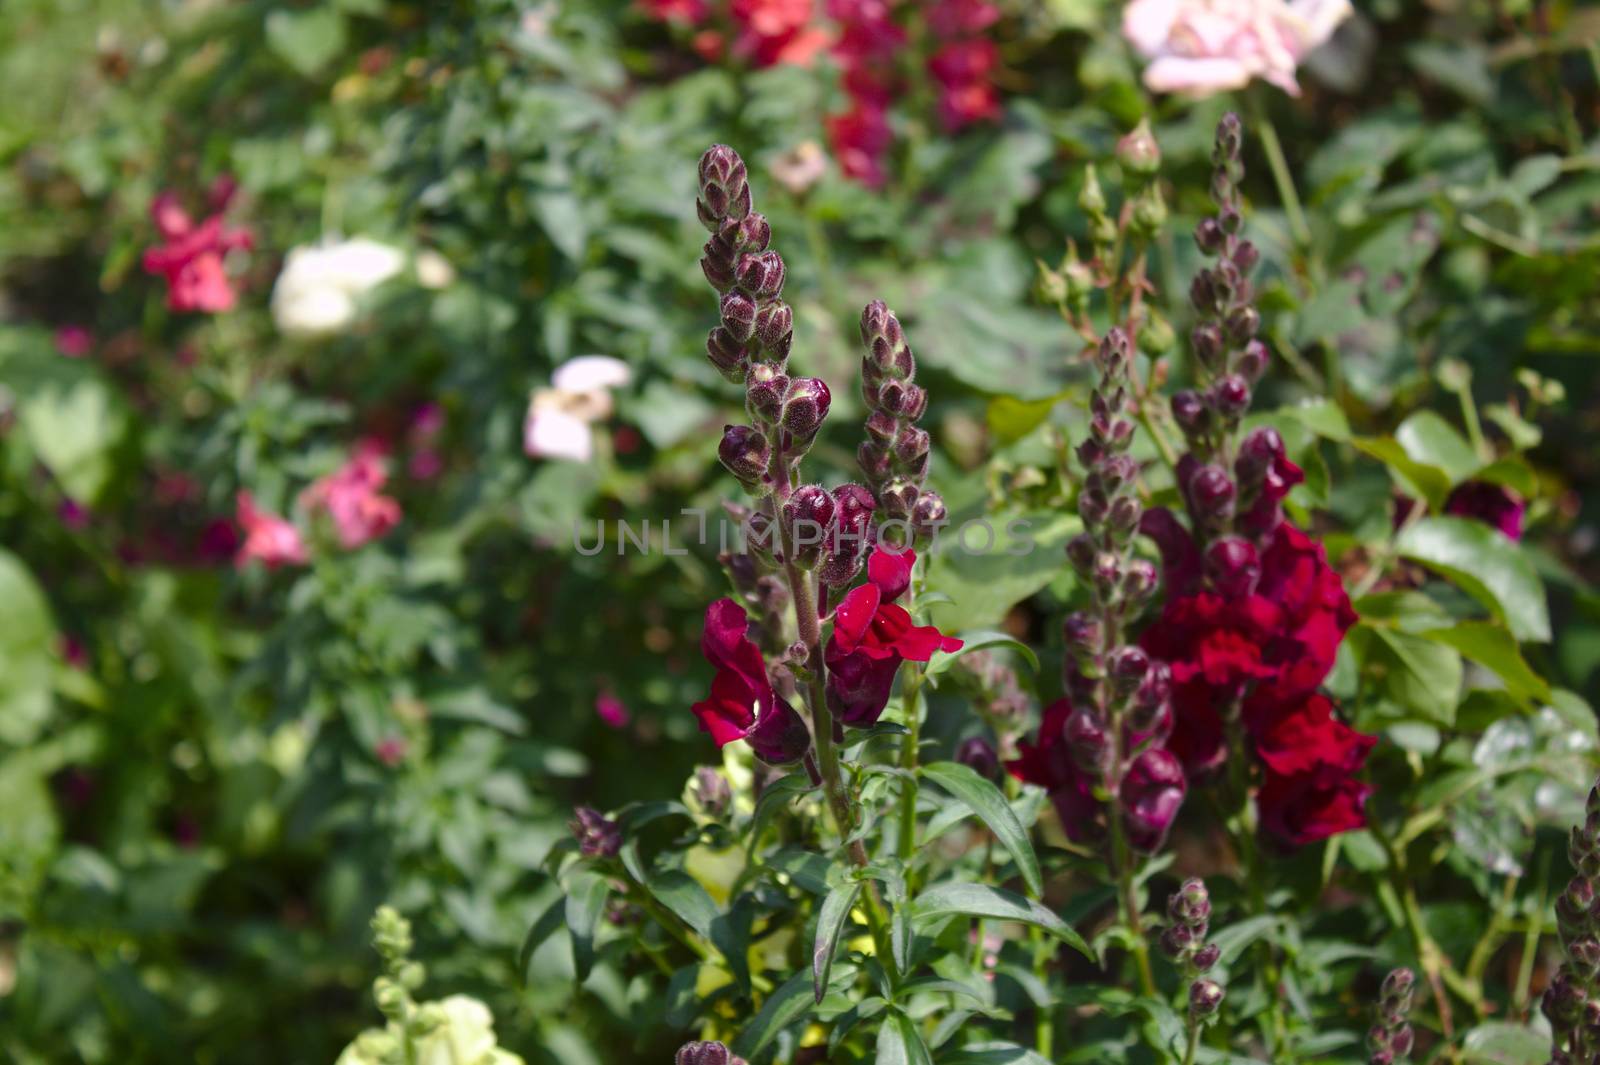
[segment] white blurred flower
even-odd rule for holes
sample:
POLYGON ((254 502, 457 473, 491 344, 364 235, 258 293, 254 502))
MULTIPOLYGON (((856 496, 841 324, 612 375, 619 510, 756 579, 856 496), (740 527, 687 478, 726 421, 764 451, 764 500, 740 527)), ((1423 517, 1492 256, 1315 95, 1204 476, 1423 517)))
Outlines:
POLYGON ((425 249, 417 254, 415 261, 415 270, 419 284, 426 288, 436 290, 445 288, 453 283, 457 275, 454 267, 443 255, 433 249, 425 249))
POLYGON ((454 995, 437 1003, 444 1013, 445 1023, 417 1041, 413 1065, 520 1065, 521 1058, 497 1047, 492 1014, 482 1002, 464 995, 454 995))
POLYGON ((1259 77, 1296 96, 1300 93, 1295 70, 1309 53, 1327 41, 1339 24, 1353 13, 1349 0, 1131 0, 1123 10, 1123 34, 1149 62, 1143 80, 1150 90, 1200 96, 1241 88, 1259 77))
POLYGON ((399 249, 362 237, 346 241, 292 249, 275 284, 271 307, 275 322, 283 333, 293 335, 323 335, 343 330, 355 322, 361 297, 402 271, 407 257, 399 249))
POLYGON ((556 459, 584 463, 592 461, 594 448, 591 424, 609 416, 614 408, 610 389, 626 386, 631 380, 631 370, 625 362, 608 356, 588 355, 572 359, 560 366, 552 376, 552 387, 536 390, 532 395, 524 426, 524 450, 530 457, 556 459))

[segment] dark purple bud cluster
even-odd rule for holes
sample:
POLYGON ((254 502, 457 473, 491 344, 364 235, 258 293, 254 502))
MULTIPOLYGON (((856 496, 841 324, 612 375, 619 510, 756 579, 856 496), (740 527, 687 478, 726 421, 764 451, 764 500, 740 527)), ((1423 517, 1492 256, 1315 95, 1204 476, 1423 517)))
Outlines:
POLYGON ((994 747, 984 736, 973 736, 963 741, 956 750, 956 761, 967 766, 987 779, 992 779, 997 775, 999 768, 999 757, 994 747))
POLYGON ((719 323, 709 334, 706 347, 709 360, 726 378, 746 386, 746 406, 752 425, 728 427, 720 453, 723 463, 754 494, 764 494, 788 474, 789 466, 809 448, 828 413, 831 392, 820 379, 791 377, 786 370, 793 339, 793 310, 780 298, 787 271, 781 255, 770 248, 771 228, 764 216, 753 210, 746 166, 732 148, 715 144, 701 157, 697 215, 712 235, 703 248, 701 265, 707 279, 719 293, 719 323))
POLYGON ((1552 979, 1541 1001, 1541 1009, 1552 1025, 1552 1062, 1591 1063, 1600 1060, 1600 898, 1600 792, 1600 780, 1587 798, 1584 823, 1572 828, 1568 843, 1568 855, 1575 874, 1555 903, 1559 934, 1567 957, 1552 979))
POLYGON ((1162 952, 1180 966, 1186 979, 1190 980, 1189 1013, 1191 1023, 1200 1023, 1215 1013, 1225 995, 1221 986, 1206 976, 1219 961, 1220 951, 1216 944, 1206 942, 1211 914, 1209 893, 1203 881, 1197 878, 1189 878, 1169 897, 1167 909, 1169 922, 1160 939, 1162 952))
POLYGON ((595 809, 584 806, 574 810, 574 819, 569 822, 569 828, 578 842, 580 851, 586 858, 614 858, 620 850, 622 839, 621 830, 617 822, 607 818, 595 809))
POLYGON ((1411 969, 1401 967, 1391 971, 1386 977, 1381 987, 1376 1022, 1368 1032, 1369 1065, 1390 1065, 1407 1060, 1414 1045, 1414 1033, 1407 1019, 1412 1004, 1415 976, 1411 969))
POLYGON ((745 1065, 744 1059, 734 1056, 723 1043, 712 1041, 695 1041, 686 1044, 677 1051, 674 1060, 674 1065, 745 1065))
POLYGON ((791 561, 802 570, 817 569, 819 578, 828 586, 839 587, 849 583, 857 574, 866 549, 871 545, 876 502, 864 486, 850 483, 830 491, 817 484, 801 485, 793 490, 780 509, 782 541, 792 553, 791 561))
POLYGON ((932 537, 948 519, 943 499, 924 487, 928 470, 931 442, 929 434, 917 424, 926 410, 927 392, 915 383, 916 363, 899 320, 882 300, 875 300, 864 308, 860 322, 861 339, 865 348, 861 370, 861 395, 869 413, 864 427, 866 436, 858 450, 858 461, 886 522, 885 537, 899 544, 932 537), (896 528, 910 535, 894 533, 896 528))
POLYGON ((1255 246, 1240 236, 1243 226, 1239 185, 1244 173, 1241 160, 1242 126, 1236 114, 1228 113, 1219 124, 1214 145, 1211 195, 1218 212, 1201 220, 1194 234, 1199 249, 1214 262, 1198 272, 1190 288, 1190 300, 1199 318, 1190 335, 1198 386, 1173 396, 1173 416, 1188 439, 1191 451, 1204 460, 1216 453, 1225 434, 1235 429, 1251 404, 1252 389, 1266 368, 1269 351, 1257 337, 1261 316, 1253 304, 1254 292, 1249 276, 1260 256, 1255 246))

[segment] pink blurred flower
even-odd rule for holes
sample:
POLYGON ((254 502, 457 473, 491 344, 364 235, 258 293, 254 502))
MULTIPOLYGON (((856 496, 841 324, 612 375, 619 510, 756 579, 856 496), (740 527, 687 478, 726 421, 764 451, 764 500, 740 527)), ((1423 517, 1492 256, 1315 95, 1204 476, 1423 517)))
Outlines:
POLYGON ((1328 39, 1339 24, 1353 12, 1349 0, 1133 0, 1124 8, 1123 34, 1149 62, 1143 81, 1150 90, 1201 96, 1242 88, 1257 77, 1268 81, 1294 96, 1300 93, 1294 72, 1305 56, 1328 39))
POLYGON ((71 358, 82 358, 92 350, 94 340, 93 335, 86 327, 76 324, 68 324, 57 329, 54 335, 55 347, 61 355, 71 358))
POLYGON ((659 21, 677 23, 687 25, 695 25, 706 19, 708 12, 707 0, 638 0, 639 5, 646 15, 659 21))
POLYGON ((237 519, 245 534, 245 539, 236 556, 236 564, 242 566, 252 559, 259 560, 270 569, 287 564, 304 564, 309 558, 303 539, 295 526, 283 518, 257 508, 250 492, 242 491, 236 497, 237 519))
POLYGON ((67 529, 76 532, 84 530, 88 526, 91 516, 89 509, 72 498, 66 498, 58 505, 57 512, 58 518, 67 529))
POLYGON ((74 636, 63 634, 58 637, 57 649, 64 663, 70 668, 77 670, 86 670, 89 665, 89 658, 87 650, 83 643, 74 636))
MULTIPOLYGON (((250 230, 224 227, 220 211, 197 224, 179 203, 175 194, 169 191, 157 195, 150 208, 162 243, 146 250, 142 264, 147 273, 164 276, 169 286, 168 305, 172 310, 219 313, 231 310, 236 302, 236 294, 225 271, 223 257, 231 249, 249 250, 253 242, 250 230)), ((219 197, 213 195, 213 204, 219 202, 219 197)))
POLYGON ((384 535, 400 521, 401 513, 398 501, 378 493, 388 479, 382 446, 371 441, 360 445, 343 467, 313 483, 302 495, 302 503, 311 511, 325 510, 332 519, 341 545, 352 550, 384 535))
POLYGON ((928 60, 928 70, 939 86, 939 108, 941 120, 948 131, 955 132, 975 122, 995 120, 1000 114, 999 95, 990 78, 999 60, 998 49, 994 42, 983 38, 972 38, 946 44, 928 60))
POLYGON ((610 691, 602 691, 595 699, 595 711, 602 723, 613 729, 623 729, 630 723, 630 716, 624 704, 610 691))
POLYGON ((404 761, 408 750, 408 746, 404 738, 397 736, 389 736, 382 739, 375 745, 374 753, 378 760, 384 765, 391 768, 396 767, 404 761))
POLYGON ((730 0, 730 14, 739 31, 733 47, 736 54, 750 58, 758 67, 783 64, 806 66, 830 44, 830 33, 815 23, 816 0, 730 0))
POLYGON ((841 114, 827 116, 825 124, 831 148, 844 175, 871 188, 881 188, 887 180, 885 160, 893 142, 893 134, 885 109, 859 100, 849 110, 841 114))
POLYGON ((407 462, 407 472, 412 479, 420 481, 431 480, 442 472, 445 460, 433 444, 444 428, 445 418, 443 409, 439 404, 430 402, 419 406, 413 413, 410 426, 407 433, 407 441, 412 450, 407 462))

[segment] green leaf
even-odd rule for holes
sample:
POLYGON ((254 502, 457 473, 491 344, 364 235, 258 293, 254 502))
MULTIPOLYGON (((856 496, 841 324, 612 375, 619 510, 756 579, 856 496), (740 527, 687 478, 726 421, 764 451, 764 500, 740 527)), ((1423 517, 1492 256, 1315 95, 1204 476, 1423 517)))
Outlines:
POLYGON ((1315 434, 1329 440, 1346 443, 1351 437, 1349 422, 1343 410, 1330 399, 1311 399, 1292 406, 1288 406, 1269 412, 1270 416, 1282 417, 1294 420, 1315 434))
POLYGON ((346 20, 339 10, 331 7, 318 7, 300 11, 276 10, 268 14, 265 25, 268 46, 281 58, 303 76, 314 77, 345 49, 347 34, 346 20))
POLYGON ((1516 457, 1508 457, 1490 464, 1477 471, 1473 476, 1474 480, 1502 485, 1510 488, 1526 498, 1538 494, 1537 474, 1524 462, 1516 457))
POLYGON ((1219 949, 1223 964, 1230 965, 1239 958, 1248 947, 1262 938, 1272 936, 1279 923, 1278 918, 1268 915, 1260 915, 1232 922, 1212 935, 1211 940, 1219 949))
POLYGON ((93 504, 113 473, 112 454, 121 437, 124 425, 123 415, 104 383, 94 378, 82 378, 66 388, 55 383, 28 397, 21 406, 20 425, 41 461, 56 478, 67 495, 84 504, 93 504))
POLYGON ((929 612, 932 621, 946 631, 994 628, 1014 605, 1050 584, 1062 571, 1061 553, 1067 540, 1082 527, 1076 516, 1054 511, 985 513, 980 509, 953 516, 952 524, 941 533, 939 548, 928 561, 927 584, 952 596, 952 603, 935 605, 929 612))
POLYGON ((1429 630, 1420 634, 1426 638, 1453 647, 1468 659, 1489 669, 1498 675, 1511 693, 1526 701, 1543 703, 1551 700, 1551 691, 1547 682, 1532 670, 1522 655, 1518 644, 1508 631, 1498 625, 1468 621, 1450 628, 1429 630))
POLYGON ((519 951, 518 967, 519 981, 526 982, 528 966, 536 950, 563 924, 566 915, 567 899, 557 896, 531 927, 519 951))
POLYGON ((792 800, 815 789, 806 772, 796 772, 781 778, 769 785, 763 790, 753 813, 749 831, 752 840, 758 840, 768 820, 781 808, 788 805, 792 800))
POLYGON ((1069 393, 1059 393, 1034 400, 1025 400, 1006 395, 997 396, 991 399, 987 407, 986 418, 991 435, 997 445, 1002 447, 1024 438, 1045 421, 1057 403, 1066 397, 1069 393))
POLYGON ((997 647, 1003 647, 1015 651, 1025 659, 1036 674, 1039 669, 1039 660, 1032 648, 1006 633, 995 631, 980 631, 958 634, 964 645, 954 653, 940 654, 924 668, 924 677, 938 676, 953 666, 958 658, 972 651, 997 647))
POLYGON ((978 816, 1012 856, 1029 891, 1035 896, 1042 894, 1043 885, 1041 872, 1026 830, 997 787, 968 766, 952 762, 937 762, 922 767, 920 773, 965 804, 978 816))
POLYGON ((1060 939, 1092 960, 1096 956, 1082 937, 1053 912, 1043 906, 1013 892, 971 883, 949 882, 937 885, 918 896, 912 904, 913 918, 918 921, 928 921, 945 916, 956 915, 1014 921, 1038 927, 1060 939))
POLYGON ((48 722, 53 708, 54 647, 55 629, 46 599, 28 569, 16 556, 0 548, 0 602, 3 606, 4 620, 0 625, 0 742, 21 748, 33 742, 48 722))
POLYGON ((669 870, 649 876, 644 885, 653 896, 708 941, 712 939, 712 927, 718 916, 717 906, 700 883, 681 870, 669 870))
POLYGON ((805 1015, 813 1006, 810 984, 811 974, 802 971, 796 974, 768 996, 757 1014, 740 1034, 731 1048, 736 1055, 748 1059, 753 1058, 785 1028, 805 1015))
POLYGON ((828 892, 819 911, 813 955, 814 999, 820 1005, 826 989, 840 935, 849 918, 850 913, 861 886, 859 880, 835 886, 828 892))
POLYGON ((594 937, 610 888, 607 878, 591 872, 584 872, 576 875, 568 886, 565 913, 566 920, 573 946, 573 957, 576 976, 579 983, 584 982, 592 969, 594 957, 594 937))
POLYGON ((1519 545, 1484 524, 1464 518, 1438 517, 1422 519, 1402 533, 1396 545, 1401 554, 1447 577, 1485 605, 1520 641, 1548 642, 1552 635, 1543 585, 1532 564, 1519 545))
POLYGON ((1471 477, 1483 465, 1468 441, 1440 416, 1432 411, 1422 410, 1408 417, 1396 430, 1395 437, 1405 450, 1408 456, 1417 462, 1444 470, 1454 485, 1471 477))
POLYGON ((1050 1065, 1049 1060, 1033 1050, 1013 1043, 1001 1042, 984 1042, 962 1046, 951 1053, 942 1055, 940 1065, 1050 1065))
POLYGON ((1421 636, 1393 629, 1362 626, 1356 631, 1368 634, 1365 638, 1358 636, 1356 646, 1365 648, 1367 665, 1378 673, 1384 689, 1393 700, 1429 721, 1448 726, 1454 723, 1463 673, 1460 655, 1453 648, 1421 636))
POLYGON ((1415 461, 1398 441, 1385 437, 1357 437, 1351 441, 1356 448, 1384 463, 1399 487, 1409 495, 1426 501, 1432 510, 1438 511, 1443 509, 1452 486, 1449 475, 1439 467, 1415 461))
POLYGON ((1526 1026, 1500 1022, 1490 1022, 1476 1027, 1466 1033, 1463 1041, 1464 1061, 1473 1065, 1545 1065, 1550 1059, 1550 1037, 1526 1026))
POLYGON ((875 1061, 877 1065, 932 1065, 931 1054, 915 1021, 898 1010, 891 1010, 885 1016, 879 1028, 875 1061))

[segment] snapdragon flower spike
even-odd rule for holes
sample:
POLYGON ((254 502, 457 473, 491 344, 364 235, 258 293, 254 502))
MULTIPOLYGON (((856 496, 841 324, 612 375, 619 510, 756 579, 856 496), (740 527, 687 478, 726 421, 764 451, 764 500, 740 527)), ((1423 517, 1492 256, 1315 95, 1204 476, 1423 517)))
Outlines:
POLYGON ((1552 1062, 1589 1063, 1600 1057, 1600 904, 1596 900, 1600 893, 1600 780, 1587 797, 1584 822, 1572 828, 1568 843, 1568 858, 1576 874, 1556 903, 1558 931, 1567 958, 1554 975, 1541 1001, 1541 1010, 1550 1022, 1552 1035, 1552 1062))
POLYGON ((758 759, 779 766, 797 761, 810 750, 810 732, 796 711, 774 691, 761 650, 748 638, 749 620, 743 607, 732 599, 722 598, 707 608, 702 644, 703 655, 716 671, 708 698, 693 705, 692 711, 699 720, 701 729, 710 734, 719 748, 737 740, 746 740, 758 759))
POLYGON ((910 550, 895 552, 876 547, 867 563, 868 581, 847 593, 833 612, 834 628, 823 653, 828 671, 827 692, 829 706, 843 725, 866 728, 876 723, 888 700, 896 672, 904 661, 928 662, 940 650, 951 654, 964 646, 961 640, 944 635, 934 626, 916 626, 909 612, 894 602, 908 591, 916 555, 910 550))
POLYGON ((712 234, 702 249, 701 267, 708 281, 719 294, 719 323, 708 336, 706 345, 709 361, 729 380, 743 383, 753 363, 771 364, 782 372, 792 346, 793 311, 779 298, 787 272, 782 257, 770 248, 771 228, 765 217, 754 210, 746 166, 732 147, 715 144, 703 154, 699 169, 698 217, 712 234))
POLYGON ((598 858, 614 858, 620 850, 622 839, 621 829, 617 822, 606 817, 591 807, 581 806, 574 811, 574 818, 568 825, 578 842, 580 851, 585 857, 598 858))
POLYGON ((925 488, 931 445, 929 434, 915 424, 926 411, 927 393, 915 383, 916 362, 899 320, 882 300, 875 300, 863 309, 859 328, 865 350, 861 371, 861 395, 869 412, 865 427, 865 438, 858 450, 858 462, 886 520, 902 524, 914 542, 933 536, 946 517, 942 498, 925 488))
POLYGON ((682 1046, 675 1055, 674 1065, 745 1065, 744 1059, 734 1056, 723 1043, 712 1041, 693 1041, 682 1046))
POLYGON ((1407 1060, 1414 1045, 1414 1033, 1407 1020, 1411 1006, 1415 979, 1414 973, 1409 968, 1397 968, 1387 975, 1381 988, 1377 1012, 1377 1021, 1368 1033, 1369 1065, 1390 1065, 1407 1060))

